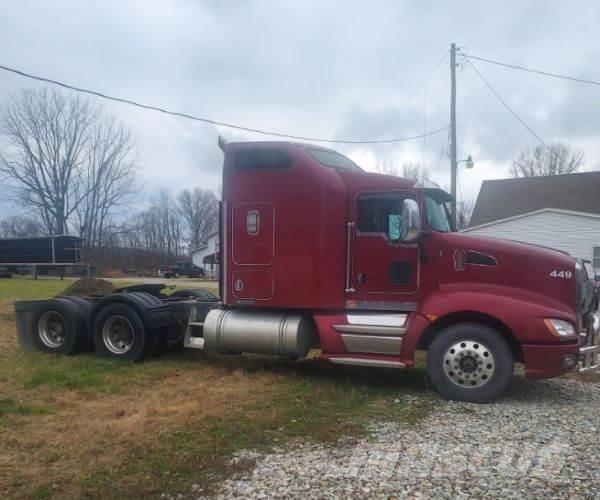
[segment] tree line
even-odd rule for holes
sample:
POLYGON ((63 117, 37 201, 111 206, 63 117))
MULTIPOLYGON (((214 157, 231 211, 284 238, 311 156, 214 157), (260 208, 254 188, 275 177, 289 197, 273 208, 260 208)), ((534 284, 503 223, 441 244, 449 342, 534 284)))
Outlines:
POLYGON ((212 191, 203 189, 184 190, 173 197, 166 191, 160 193, 145 210, 130 217, 125 217, 140 187, 137 181, 139 161, 137 142, 132 132, 97 106, 79 96, 45 88, 22 90, 8 99, 0 112, 0 173, 5 180, 6 198, 23 209, 25 215, 14 215, 0 221, 0 237, 19 237, 70 234, 81 236, 83 257, 97 268, 106 269, 128 266, 144 269, 156 266, 162 262, 182 258, 189 248, 197 247, 216 228, 218 217, 218 199, 212 191))
MULTIPOLYGON (((126 216, 140 187, 138 183, 139 151, 134 134, 124 125, 105 113, 102 108, 75 94, 67 94, 48 88, 22 90, 9 98, 0 111, 0 174, 5 182, 5 198, 23 209, 25 215, 13 215, 0 220, 0 238, 71 234, 82 237, 83 258, 101 270, 121 268, 153 269, 160 264, 183 258, 192 249, 199 246, 218 227, 218 199, 214 192, 204 189, 185 189, 174 196, 164 190, 153 198, 148 208, 131 216, 126 216)), ((584 167, 584 152, 560 143, 554 143, 523 151, 513 163, 510 172, 513 177, 524 177, 565 174, 577 172, 584 167)), ((400 169, 394 165, 384 163, 377 166, 378 172, 390 175, 399 175, 421 181, 428 178, 428 171, 419 164, 406 164, 400 169)), ((457 217, 459 229, 468 227, 473 205, 468 199, 457 202, 457 217)))
MULTIPOLYGON (((522 151, 509 169, 511 177, 518 178, 559 175, 577 173, 585 167, 585 156, 583 151, 569 146, 565 144, 556 142, 537 146, 533 148, 522 151)), ((430 177, 428 170, 420 164, 412 163, 406 163, 401 168, 388 162, 376 164, 376 171, 381 174, 400 176, 422 182, 430 177)), ((469 227, 472 213, 474 208, 474 200, 459 199, 456 204, 457 224, 457 229, 461 230, 469 227)))

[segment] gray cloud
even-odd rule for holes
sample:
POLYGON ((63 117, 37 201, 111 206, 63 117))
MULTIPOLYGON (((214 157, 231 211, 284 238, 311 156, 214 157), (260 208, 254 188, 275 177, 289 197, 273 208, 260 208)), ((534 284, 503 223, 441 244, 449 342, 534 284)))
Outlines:
MULTIPOLYGON (((399 115, 385 132, 388 137, 410 135, 423 131, 424 89, 403 109, 398 108, 454 40, 471 53, 510 62, 597 79, 600 4, 589 0, 575 5, 559 1, 449 2, 346 1, 342 2, 312 0, 301 2, 260 1, 234 2, 180 0, 176 2, 58 0, 54 2, 9 2, 0 11, 0 38, 3 48, 2 63, 76 84, 186 112, 255 127, 299 134, 351 139, 372 138, 396 111, 399 115)), ((215 142, 219 133, 248 140, 266 138, 257 134, 236 133, 105 102, 104 107, 135 130, 141 146, 141 176, 144 186, 139 203, 163 186, 175 190, 192 185, 217 188, 222 158, 215 142)), ((480 64, 479 68, 521 117, 545 140, 561 140, 585 149, 590 166, 600 160, 598 104, 600 90, 480 64)), ((464 196, 474 197, 482 179, 505 176, 511 160, 522 149, 534 146, 537 142, 496 100, 468 67, 458 72, 459 153, 476 155, 476 168, 460 177, 464 196)), ((428 129, 448 124, 448 66, 443 64, 427 84, 428 129)), ((344 152, 378 161, 416 161, 423 156, 422 140, 389 146, 339 147, 344 152)), ((425 156, 428 167, 442 184, 447 183, 448 161, 440 152, 446 140, 443 134, 426 140, 425 156)), ((0 103, 12 89, 35 84, 7 74, 0 74, 0 103)))

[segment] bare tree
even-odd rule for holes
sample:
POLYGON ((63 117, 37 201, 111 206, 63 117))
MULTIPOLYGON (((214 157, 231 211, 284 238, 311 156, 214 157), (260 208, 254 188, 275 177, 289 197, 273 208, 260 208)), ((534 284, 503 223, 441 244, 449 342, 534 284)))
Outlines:
POLYGON ((193 190, 184 189, 177 198, 180 210, 186 222, 190 248, 196 248, 212 233, 216 230, 218 223, 218 200, 213 191, 196 188, 193 190))
POLYGON ((403 165, 402 172, 402 176, 416 181, 417 182, 422 182, 429 177, 429 173, 426 168, 425 168, 419 164, 413 163, 407 163, 403 165))
POLYGON ((37 220, 33 218, 25 216, 19 216, 17 215, 8 217, 0 221, 0 238, 20 238, 41 236, 42 232, 41 226, 37 220))
POLYGON ((564 144, 560 143, 553 143, 548 146, 540 145, 532 149, 523 151, 513 165, 511 169, 511 176, 517 178, 523 177, 544 176, 566 174, 577 172, 584 164, 584 152, 580 150, 575 150, 564 144))
POLYGON ((419 164, 413 163, 406 163, 403 165, 401 170, 395 165, 387 161, 385 161, 376 165, 376 172, 383 174, 404 177, 413 180, 417 182, 421 182, 429 176, 428 171, 419 164))
POLYGON ((103 248, 106 240, 111 238, 116 228, 112 222, 115 212, 129 202, 136 190, 135 176, 136 172, 136 164, 135 145, 130 132, 112 118, 107 118, 96 122, 89 144, 88 158, 82 169, 82 178, 78 186, 78 197, 81 201, 76 208, 76 221, 84 242, 84 247, 90 250, 103 248))
POLYGON ((456 211, 456 222, 457 230, 460 231, 469 227, 474 207, 473 201, 465 200, 457 202, 456 211))
POLYGON ((68 221, 80 202, 81 167, 88 159, 90 142, 94 123, 99 115, 99 110, 77 96, 65 96, 59 92, 44 89, 24 90, 11 98, 4 108, 0 121, 0 129, 9 146, 0 155, 0 171, 8 177, 17 202, 38 214, 47 231, 56 234, 68 233, 68 221))
POLYGON ((397 165, 395 165, 386 159, 385 161, 377 163, 375 167, 376 172, 381 174, 395 176, 400 176, 400 171, 397 165))

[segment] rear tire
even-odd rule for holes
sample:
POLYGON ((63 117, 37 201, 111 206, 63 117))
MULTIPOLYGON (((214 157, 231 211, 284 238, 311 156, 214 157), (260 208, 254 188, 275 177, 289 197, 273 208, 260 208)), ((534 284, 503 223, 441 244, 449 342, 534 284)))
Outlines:
POLYGON ((45 352, 70 355, 74 355, 80 352, 89 345, 89 319, 80 305, 66 298, 56 298, 40 306, 36 311, 32 320, 30 334, 36 349, 45 352))
POLYGON ((102 308, 95 318, 93 328, 93 341, 96 349, 99 354, 106 357, 134 362, 138 362, 149 356, 156 350, 158 339, 155 331, 147 330, 137 312, 128 305, 120 303, 113 303, 102 308))
POLYGON ((510 348, 498 331, 486 325, 466 322, 449 326, 440 331, 431 343, 427 352, 427 371, 432 384, 440 395, 446 399, 479 403, 486 403, 495 400, 504 392, 512 377, 514 362, 510 348))
POLYGON ((81 297, 64 296, 66 297, 59 297, 75 304, 79 307, 84 317, 86 325, 85 330, 81 330, 81 332, 84 337, 82 341, 82 350, 89 352, 93 351, 94 347, 92 339, 92 328, 91 319, 93 308, 92 302, 81 297))

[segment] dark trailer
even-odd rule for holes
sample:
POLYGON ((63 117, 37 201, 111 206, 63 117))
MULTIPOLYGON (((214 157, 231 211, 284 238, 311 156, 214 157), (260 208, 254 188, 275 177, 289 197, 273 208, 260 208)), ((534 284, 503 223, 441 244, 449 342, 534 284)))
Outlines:
POLYGON ((73 236, 62 236, 0 239, 0 270, 5 273, 22 273, 31 272, 36 278, 40 268, 46 271, 60 270, 61 277, 68 268, 82 267, 81 256, 81 238, 73 236))

